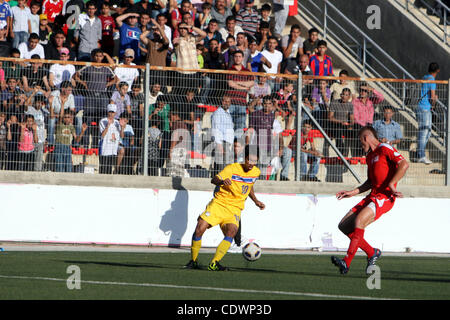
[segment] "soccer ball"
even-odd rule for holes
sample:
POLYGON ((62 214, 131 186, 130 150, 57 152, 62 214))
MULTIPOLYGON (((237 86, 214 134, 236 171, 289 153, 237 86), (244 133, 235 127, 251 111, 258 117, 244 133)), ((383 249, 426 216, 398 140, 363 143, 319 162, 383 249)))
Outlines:
POLYGON ((254 242, 249 242, 251 243, 248 243, 243 247, 242 252, 244 258, 249 261, 255 261, 259 259, 261 255, 261 249, 259 245, 254 242))

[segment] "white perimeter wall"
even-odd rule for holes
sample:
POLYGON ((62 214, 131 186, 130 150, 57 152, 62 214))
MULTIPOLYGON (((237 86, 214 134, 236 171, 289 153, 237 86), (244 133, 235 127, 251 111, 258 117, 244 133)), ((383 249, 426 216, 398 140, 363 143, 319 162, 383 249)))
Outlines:
MULTIPOLYGON (((1 184, 0 189, 0 241, 26 241, 152 245, 176 245, 189 246, 198 216, 212 197, 212 192, 145 189, 67 186, 1 184)), ((337 229, 337 225, 343 215, 363 197, 357 197, 338 201, 334 196, 316 196, 305 194, 256 194, 266 205, 266 210, 260 211, 249 198, 242 216, 242 234, 245 238, 253 239, 264 248, 304 248, 321 247, 325 250, 347 249, 349 239, 337 229)), ((393 209, 367 228, 365 237, 370 244, 383 250, 402 252, 408 247, 414 251, 435 252, 450 252, 450 199, 418 198, 398 199, 393 209)), ((215 247, 223 238, 219 226, 205 232, 202 244, 206 247, 215 247)))

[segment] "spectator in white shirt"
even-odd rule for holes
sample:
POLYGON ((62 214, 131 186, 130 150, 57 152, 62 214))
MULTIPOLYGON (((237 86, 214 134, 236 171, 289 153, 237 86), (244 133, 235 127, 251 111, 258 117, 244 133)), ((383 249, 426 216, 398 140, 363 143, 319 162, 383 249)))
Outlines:
POLYGON ((20 52, 20 58, 27 59, 31 59, 31 57, 35 54, 39 55, 40 58, 43 59, 45 58, 44 48, 43 47, 39 42, 39 37, 36 33, 32 33, 29 38, 28 42, 24 42, 20 44, 18 48, 20 52))
MULTIPOLYGON (((236 25, 236 19, 234 16, 230 16, 226 18, 226 26, 220 29, 219 30, 220 33, 222 37, 222 39, 227 39, 228 36, 231 35, 236 39, 238 33, 243 32, 245 31, 240 27, 241 26, 236 25)), ((221 48, 224 49, 226 48, 221 48)))
MULTIPOLYGON (((75 80, 72 78, 76 71, 74 65, 70 64, 53 64, 49 70, 49 83, 52 88, 58 88, 63 81, 70 81, 73 86, 76 86, 75 80)), ((59 49, 60 55, 60 60, 65 61, 69 61, 69 49, 65 47, 59 49)))
POLYGON ((117 105, 111 104, 107 105, 108 116, 100 120, 99 127, 101 138, 99 145, 100 146, 99 155, 99 174, 112 174, 112 167, 116 165, 117 161, 116 160, 117 157, 120 139, 120 126, 119 122, 115 117, 117 109, 117 105))
POLYGON ((30 9, 26 5, 26 0, 18 0, 18 5, 11 8, 12 16, 12 27, 10 31, 10 36, 13 40, 13 47, 18 49, 19 44, 28 40, 28 37, 31 30, 31 23, 30 21, 31 17, 31 13, 30 9))
MULTIPOLYGON (((265 72, 267 73, 280 74, 281 72, 281 63, 283 60, 283 55, 280 51, 276 50, 278 43, 276 37, 272 36, 268 38, 268 49, 264 49, 261 54, 270 62, 271 66, 270 68, 265 64, 262 65, 265 72)), ((272 91, 278 91, 282 78, 274 76, 270 76, 268 82, 271 87, 272 91)))
POLYGON ((128 85, 128 91, 132 91, 131 90, 133 83, 137 83, 139 79, 139 72, 137 68, 131 68, 126 66, 132 66, 136 64, 131 62, 134 60, 135 54, 133 49, 129 48, 124 51, 124 63, 117 67, 114 71, 118 79, 117 84, 117 89, 120 82, 126 82, 128 85))
POLYGON ((211 133, 215 146, 215 157, 213 173, 216 174, 222 170, 227 164, 233 163, 233 153, 232 155, 234 138, 234 125, 232 117, 229 111, 231 103, 231 97, 226 95, 222 99, 222 105, 211 115, 211 133))
POLYGON ((40 17, 38 13, 40 9, 41 6, 39 2, 33 0, 30 5, 30 32, 33 33, 39 34, 40 17))

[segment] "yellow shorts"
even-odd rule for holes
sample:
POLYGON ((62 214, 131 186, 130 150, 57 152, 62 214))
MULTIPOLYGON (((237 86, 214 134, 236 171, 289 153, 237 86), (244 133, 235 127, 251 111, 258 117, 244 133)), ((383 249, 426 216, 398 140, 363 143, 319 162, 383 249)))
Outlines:
POLYGON ((239 227, 239 223, 240 219, 241 211, 239 208, 228 206, 230 207, 226 207, 218 203, 213 200, 211 200, 208 204, 204 212, 200 216, 202 219, 212 226, 220 225, 221 227, 226 224, 233 224, 239 227))

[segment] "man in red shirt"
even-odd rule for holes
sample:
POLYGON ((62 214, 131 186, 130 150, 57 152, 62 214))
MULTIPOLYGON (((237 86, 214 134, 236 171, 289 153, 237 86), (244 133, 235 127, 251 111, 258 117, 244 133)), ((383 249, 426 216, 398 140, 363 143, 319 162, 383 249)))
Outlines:
POLYGON ((369 194, 346 214, 339 224, 339 229, 350 238, 351 241, 346 255, 343 259, 333 256, 331 258, 333 264, 337 266, 342 274, 346 274, 348 272, 351 262, 359 247, 367 254, 368 258, 366 273, 369 274, 370 266, 375 265, 376 261, 381 255, 381 250, 371 247, 364 238, 364 232, 365 228, 385 213, 391 210, 397 197, 402 198, 403 194, 397 190, 397 183, 405 174, 409 166, 407 161, 395 148, 388 144, 379 142, 376 130, 370 126, 366 126, 361 128, 358 135, 361 143, 362 148, 367 155, 366 160, 368 167, 368 179, 362 185, 355 189, 348 191, 341 191, 336 194, 338 200, 351 197, 365 192, 371 189, 369 194))
POLYGON ((174 9, 171 13, 171 21, 173 30, 177 30, 178 29, 178 25, 181 21, 182 23, 182 18, 184 13, 191 13, 194 22, 195 18, 195 10, 193 10, 191 2, 188 0, 183 0, 181 3, 179 8, 174 9))
POLYGON ((103 2, 102 6, 101 15, 99 15, 99 19, 101 20, 102 24, 102 30, 101 49, 106 52, 111 56, 113 56, 114 50, 114 32, 118 30, 116 30, 116 25, 114 19, 111 15, 110 10, 110 4, 107 2, 103 2))
MULTIPOLYGON (((233 122, 236 130, 241 130, 245 127, 246 123, 247 99, 247 95, 249 91, 255 84, 253 76, 249 75, 235 74, 234 73, 227 76, 229 90, 226 91, 226 94, 232 97, 231 104, 229 111, 233 118, 233 122)), ((228 70, 244 72, 251 72, 243 66, 244 53, 238 49, 233 55, 233 59, 234 63, 230 69, 228 70)), ((240 131, 236 135, 241 135, 240 131)))
POLYGON ((48 22, 52 24, 57 16, 61 13, 63 8, 64 2, 63 0, 44 0, 42 6, 42 13, 47 15, 48 19, 48 22))

